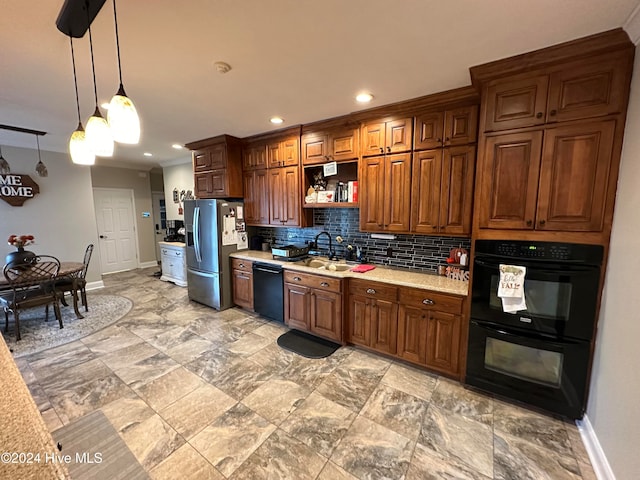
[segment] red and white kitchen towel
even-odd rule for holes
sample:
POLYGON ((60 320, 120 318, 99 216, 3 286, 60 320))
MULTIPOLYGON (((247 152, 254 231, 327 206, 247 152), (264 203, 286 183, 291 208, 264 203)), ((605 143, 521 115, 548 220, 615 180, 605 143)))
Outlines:
POLYGON ((526 267, 521 266, 500 264, 499 267, 500 274, 497 294, 501 299, 504 312, 514 314, 518 311, 527 309, 524 292, 524 283, 526 272, 526 267))

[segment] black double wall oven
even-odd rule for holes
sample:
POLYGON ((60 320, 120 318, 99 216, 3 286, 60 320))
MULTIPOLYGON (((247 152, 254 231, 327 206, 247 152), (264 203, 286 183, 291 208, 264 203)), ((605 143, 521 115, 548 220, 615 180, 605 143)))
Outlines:
POLYGON ((543 242, 476 240, 475 249, 466 377, 466 384, 575 419, 583 417, 588 381, 590 351, 594 330, 603 250, 602 246, 543 242), (526 267, 524 290, 526 309, 513 313, 504 313, 498 291, 500 278, 499 269, 500 264, 526 267))

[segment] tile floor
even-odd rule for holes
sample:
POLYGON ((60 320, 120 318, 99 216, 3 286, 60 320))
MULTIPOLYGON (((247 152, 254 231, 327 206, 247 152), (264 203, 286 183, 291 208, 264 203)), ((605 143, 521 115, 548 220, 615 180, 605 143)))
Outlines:
POLYGON ((158 479, 373 479, 596 479, 575 425, 464 389, 456 382, 347 346, 326 359, 310 360, 280 349, 274 341, 286 329, 237 308, 221 312, 187 301, 186 290, 152 277, 155 268, 106 276, 104 293, 122 294, 135 302, 132 311, 116 324, 78 341, 16 361, 51 431, 97 409, 102 409, 151 478, 158 479))

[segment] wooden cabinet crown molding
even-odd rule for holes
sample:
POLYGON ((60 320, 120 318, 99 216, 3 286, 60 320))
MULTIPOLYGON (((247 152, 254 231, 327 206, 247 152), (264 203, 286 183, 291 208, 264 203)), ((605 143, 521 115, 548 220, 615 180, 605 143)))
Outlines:
POLYGON ((593 55, 622 50, 630 50, 632 59, 635 48, 628 35, 621 27, 615 29, 526 53, 476 66, 470 68, 470 73, 473 86, 480 91, 481 85, 495 78, 527 72, 534 70, 585 58, 593 55))
POLYGON ((196 141, 185 144, 185 147, 191 150, 197 150, 219 144, 224 143, 228 145, 238 145, 241 141, 241 139, 230 135, 225 134, 196 141))

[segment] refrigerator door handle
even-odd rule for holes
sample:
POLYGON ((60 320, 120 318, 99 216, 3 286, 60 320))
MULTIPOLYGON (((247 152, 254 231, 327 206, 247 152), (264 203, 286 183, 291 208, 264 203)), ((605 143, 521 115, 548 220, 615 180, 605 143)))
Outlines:
POLYGON ((201 262, 202 260, 200 248, 200 207, 195 206, 194 210, 193 227, 194 249, 195 254, 197 262, 201 262))

